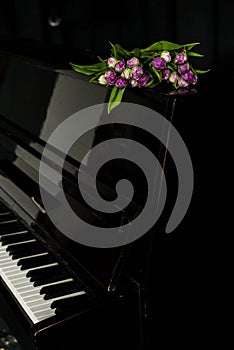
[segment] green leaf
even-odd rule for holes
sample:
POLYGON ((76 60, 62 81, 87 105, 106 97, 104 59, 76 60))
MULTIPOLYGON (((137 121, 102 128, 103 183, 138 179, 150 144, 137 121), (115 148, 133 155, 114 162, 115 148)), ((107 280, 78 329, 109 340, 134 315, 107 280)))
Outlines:
POLYGON ((111 44, 112 50, 112 56, 116 58, 117 54, 116 48, 114 44, 109 41, 110 46, 111 44))
POLYGON ((206 70, 202 70, 194 69, 194 71, 198 74, 203 74, 208 73, 211 69, 206 70))
POLYGON ((196 52, 189 51, 187 54, 188 56, 195 57, 204 57, 204 55, 196 52))
POLYGON ((182 44, 178 44, 166 41, 160 41, 153 44, 146 48, 141 50, 142 54, 143 52, 158 51, 173 51, 184 48, 188 48, 186 49, 189 50, 200 43, 196 42, 198 43, 182 44))
POLYGON ((99 72, 101 73, 105 71, 106 69, 106 63, 104 62, 100 62, 92 65, 78 65, 71 63, 70 64, 75 71, 79 73, 81 73, 87 75, 91 75, 99 72))
POLYGON ((99 55, 98 58, 101 62, 106 64, 106 60, 102 59, 99 55))
POLYGON ((116 48, 117 58, 127 58, 131 56, 131 55, 130 51, 127 50, 122 47, 121 45, 117 44, 115 46, 116 48))
POLYGON ((140 57, 140 53, 141 53, 139 48, 134 48, 131 52, 131 53, 134 57, 139 58, 140 57))
POLYGON ((157 70, 153 67, 152 68, 153 73, 154 72, 157 77, 159 81, 160 83, 162 79, 162 77, 159 71, 157 70))
POLYGON ((126 88, 119 89, 117 86, 114 86, 112 89, 109 100, 108 105, 108 114, 121 103, 123 96, 124 93, 126 88))

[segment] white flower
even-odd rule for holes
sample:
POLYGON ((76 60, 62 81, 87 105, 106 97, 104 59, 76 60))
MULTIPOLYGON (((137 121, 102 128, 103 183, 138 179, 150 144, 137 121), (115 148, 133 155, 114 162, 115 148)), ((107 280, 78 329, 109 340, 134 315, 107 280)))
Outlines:
POLYGON ((138 85, 137 80, 133 79, 132 78, 131 82, 130 82, 132 87, 136 87, 138 85))
POLYGON ((173 71, 170 76, 169 79, 170 82, 175 83, 178 81, 178 75, 176 71, 173 71))
POLYGON ((105 75, 104 74, 102 75, 98 78, 99 84, 104 85, 108 84, 107 83, 106 78, 105 80, 105 75))
POLYGON ((117 61, 114 57, 110 57, 110 59, 109 57, 107 63, 109 67, 114 68, 117 62, 117 61))
POLYGON ((132 70, 128 68, 124 69, 124 70, 121 75, 121 77, 127 79, 128 80, 131 76, 132 70))
POLYGON ((169 51, 162 51, 161 55, 161 59, 162 57, 167 63, 171 61, 171 56, 169 51))

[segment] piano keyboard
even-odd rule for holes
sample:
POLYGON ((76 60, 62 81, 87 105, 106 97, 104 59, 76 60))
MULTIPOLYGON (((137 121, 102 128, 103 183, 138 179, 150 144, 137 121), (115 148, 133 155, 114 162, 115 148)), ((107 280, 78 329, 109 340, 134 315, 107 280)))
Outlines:
POLYGON ((71 301, 77 301, 81 296, 86 294, 81 285, 70 273, 62 263, 58 261, 54 255, 22 224, 13 216, 5 206, 0 203, 0 276, 10 291, 34 324, 51 317, 58 313, 65 301, 67 304, 71 301))

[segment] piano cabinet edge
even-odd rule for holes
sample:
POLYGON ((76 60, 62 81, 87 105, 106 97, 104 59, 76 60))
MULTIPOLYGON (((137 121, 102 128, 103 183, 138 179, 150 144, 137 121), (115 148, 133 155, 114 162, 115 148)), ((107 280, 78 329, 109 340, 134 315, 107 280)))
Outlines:
POLYGON ((18 305, 13 297, 6 289, 4 285, 0 279, 0 303, 1 315, 3 316, 23 350, 69 350, 73 348, 90 349, 95 346, 100 347, 104 350, 110 349, 115 350, 130 350, 128 349, 140 350, 139 345, 139 321, 137 312, 136 301, 131 293, 129 296, 120 296, 110 293, 109 298, 103 298, 94 305, 66 315, 56 316, 47 319, 34 324, 26 317, 22 309, 18 305))
POLYGON ((54 349, 58 350, 83 349, 101 348, 103 350, 130 350, 128 349, 140 350, 139 339, 139 321, 135 314, 136 310, 134 302, 130 303, 128 299, 121 298, 112 298, 108 301, 104 300, 94 307, 82 311, 53 324, 45 326, 49 320, 43 321, 33 327, 35 346, 35 350, 50 350, 54 349))

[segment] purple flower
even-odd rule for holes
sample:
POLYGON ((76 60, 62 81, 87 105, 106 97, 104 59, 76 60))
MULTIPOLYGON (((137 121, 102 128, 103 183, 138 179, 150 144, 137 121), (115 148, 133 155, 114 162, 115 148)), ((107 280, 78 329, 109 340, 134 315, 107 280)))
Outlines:
POLYGON ((175 58, 175 63, 180 64, 178 65, 184 64, 187 60, 187 54, 183 52, 178 54, 177 54, 175 58))
POLYGON ((117 61, 116 60, 114 57, 110 57, 110 59, 109 57, 107 63, 109 67, 114 68, 117 61))
POLYGON ((143 74, 141 78, 137 81, 137 83, 139 87, 143 87, 147 84, 149 80, 149 76, 147 74, 143 74))
POLYGON ((139 62, 138 58, 134 57, 130 59, 127 61, 127 64, 129 68, 133 68, 133 67, 138 65, 139 63, 139 62))
POLYGON ((189 83, 187 84, 196 84, 197 80, 197 77, 191 70, 182 75, 182 78, 187 82, 189 83))
POLYGON ((142 77, 143 73, 143 70, 141 66, 135 66, 134 68, 133 66, 132 73, 132 78, 136 80, 138 80, 142 77))
POLYGON ((125 66, 125 62, 122 60, 123 61, 119 61, 115 66, 115 71, 120 73, 121 72, 124 70, 125 66))
POLYGON ((158 70, 162 70, 165 69, 166 65, 166 62, 164 58, 159 57, 155 57, 152 62, 153 67, 158 70))
POLYGON ((105 71, 105 78, 108 84, 111 85, 115 83, 116 77, 116 73, 111 71, 107 71, 106 73, 105 71))
POLYGON ((172 83, 176 83, 178 80, 178 75, 176 71, 173 71, 170 76, 169 79, 170 82, 172 83))
POLYGON ((168 69, 166 69, 162 71, 162 80, 167 80, 169 77, 171 73, 172 72, 168 69))
POLYGON ((115 83, 118 88, 122 88, 126 87, 127 83, 127 80, 123 78, 118 78, 115 83))
POLYGON ((187 63, 183 64, 179 66, 179 70, 181 74, 184 74, 188 72, 190 67, 189 64, 190 63, 187 63))

